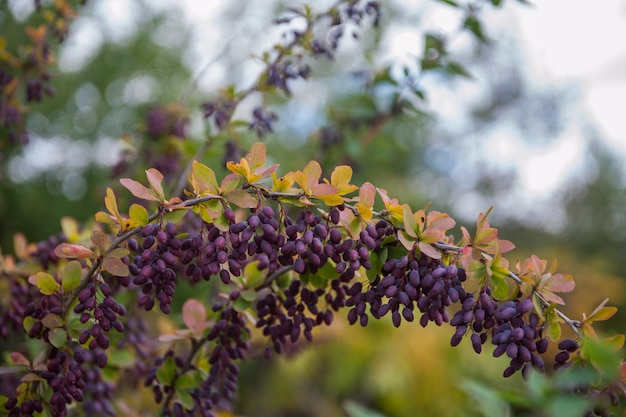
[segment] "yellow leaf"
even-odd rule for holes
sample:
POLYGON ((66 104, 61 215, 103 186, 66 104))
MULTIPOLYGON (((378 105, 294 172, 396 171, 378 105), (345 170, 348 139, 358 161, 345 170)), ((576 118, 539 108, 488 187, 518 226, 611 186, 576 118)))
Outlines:
POLYGON ((353 171, 351 167, 346 165, 340 165, 335 168, 331 174, 331 179, 330 184, 336 188, 337 188, 337 195, 344 195, 354 191, 358 189, 358 186, 349 184, 353 174, 353 171))

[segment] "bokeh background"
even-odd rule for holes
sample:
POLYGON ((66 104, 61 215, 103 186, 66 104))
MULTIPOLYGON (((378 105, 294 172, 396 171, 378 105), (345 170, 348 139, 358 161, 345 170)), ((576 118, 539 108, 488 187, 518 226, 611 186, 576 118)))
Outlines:
MULTIPOLYGON (((384 2, 380 29, 363 28, 358 38, 345 37, 334 61, 314 61, 311 80, 294 83, 292 98, 276 95, 270 106, 279 116, 274 132, 265 138, 272 161, 280 163, 282 172, 303 167, 309 159, 319 159, 326 169, 343 162, 353 166, 357 184, 368 180, 416 208, 432 201, 432 208, 447 212, 472 230, 477 214, 495 205, 490 222, 518 246, 508 257, 513 263, 534 254, 559 261, 559 271, 573 273, 578 287, 567 299, 566 314, 577 319, 609 296, 613 305, 624 307, 625 276, 623 263, 626 246, 626 124, 622 113, 626 105, 626 44, 626 4, 617 0, 594 4, 581 0, 562 0, 524 5, 510 0, 496 10, 487 8, 481 13, 489 44, 480 43, 458 30, 461 17, 455 9, 435 1, 396 1, 384 2), (434 73, 417 77, 427 99, 416 104, 415 111, 383 124, 370 135, 372 120, 389 99, 389 91, 364 89, 364 77, 386 65, 392 77, 400 77, 404 70, 418 74, 425 31, 445 34, 450 52, 470 72, 471 78, 434 73), (341 127, 341 136, 330 127, 341 127)), ((61 48, 54 84, 57 95, 32 108, 26 123, 32 137, 28 146, 6 150, 0 174, 0 248, 11 253, 13 233, 22 232, 34 243, 58 233, 63 215, 87 222, 102 206, 103 189, 112 182, 111 171, 121 158, 132 156, 129 133, 145 129, 145 113, 157 103, 189 102, 188 138, 197 144, 206 136, 200 102, 213 98, 228 83, 243 89, 257 77, 263 66, 255 55, 279 41, 285 29, 271 21, 297 2, 231 0, 219 2, 159 0, 92 0, 72 26, 69 37, 61 48)), ((345 416, 345 408, 358 403, 389 416, 480 416, 475 400, 462 389, 464 381, 477 381, 494 386, 520 386, 520 378, 501 379, 504 362, 473 352, 469 343, 450 349, 451 329, 404 324, 397 330, 386 319, 364 328, 349 326, 342 316, 333 327, 316 334, 315 342, 281 358, 250 360, 243 368, 243 380, 235 412, 243 416, 345 416)), ((24 36, 21 26, 34 17, 31 1, 11 0, 0 2, 0 32, 7 38, 24 36)), ((626 308, 601 329, 608 335, 625 331, 626 308)), ((206 156, 219 172, 224 148, 216 143, 206 156)), ((257 139, 251 134, 235 138, 244 149, 257 139)), ((243 118, 257 103, 252 99, 240 109, 243 118)), ((328 2, 315 2, 320 9, 328 2)))

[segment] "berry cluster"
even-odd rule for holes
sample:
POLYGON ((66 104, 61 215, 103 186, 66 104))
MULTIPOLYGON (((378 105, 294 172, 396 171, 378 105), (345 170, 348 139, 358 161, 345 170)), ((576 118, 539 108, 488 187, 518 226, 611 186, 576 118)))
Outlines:
POLYGON ((387 260, 383 266, 381 272, 383 277, 378 277, 366 292, 362 292, 362 284, 357 282, 347 291, 350 296, 346 304, 353 307, 348 314, 349 323, 353 324, 358 320, 363 327, 368 324, 367 304, 371 305, 369 311, 374 318, 380 318, 391 312, 392 325, 399 327, 403 319, 408 322, 415 321, 415 308, 421 313, 420 324, 425 326, 431 321, 439 325, 450 320, 446 307, 466 296, 461 283, 466 279, 465 271, 453 265, 447 266, 422 254, 418 259, 409 260, 409 256, 405 255, 399 258, 387 260))
POLYGON ((96 322, 88 329, 83 331, 79 337, 79 343, 84 344, 92 337, 88 347, 93 350, 99 347, 106 350, 109 346, 109 340, 108 333, 112 328, 121 333, 124 332, 124 325, 117 317, 126 315, 126 308, 112 297, 112 291, 109 285, 103 282, 99 284, 100 293, 98 295, 96 283, 90 282, 78 295, 78 303, 74 308, 74 312, 81 314, 80 319, 81 323, 86 323, 93 319, 96 322), (100 301, 97 300, 101 297, 100 301))
POLYGON ((148 224, 141 230, 141 234, 144 239, 142 243, 143 251, 140 256, 135 256, 129 266, 129 270, 133 278, 133 284, 140 287, 142 295, 138 301, 140 306, 149 311, 154 307, 156 299, 162 312, 166 314, 170 313, 170 306, 176 285, 177 275, 174 269, 178 263, 178 258, 182 253, 182 242, 177 236, 177 227, 172 223, 167 223, 164 229, 158 224, 148 224))
POLYGON ((511 360, 509 366, 502 374, 507 377, 522 369, 526 372, 530 370, 530 365, 540 370, 544 370, 544 360, 539 354, 545 353, 548 347, 548 340, 541 337, 539 318, 536 313, 532 312, 533 306, 531 299, 515 300, 502 303, 494 315, 497 325, 492 330, 492 343, 497 346, 492 354, 496 357, 506 354, 511 360))
POLYGON ((325 293, 324 289, 319 289, 312 291, 302 285, 299 280, 293 280, 285 292, 285 298, 280 298, 270 292, 256 302, 256 308, 259 319, 255 325, 263 330, 263 335, 269 337, 271 345, 266 348, 265 357, 271 356, 272 349, 277 353, 281 353, 287 343, 296 343, 302 334, 308 342, 312 340, 312 329, 317 325, 323 324, 330 325, 334 317, 330 310, 320 311, 318 307, 318 302, 325 293))
POLYGON ((71 355, 64 351, 53 349, 50 354, 47 365, 47 371, 42 372, 41 376, 47 381, 53 392, 50 400, 51 410, 54 416, 66 416, 66 407, 74 401, 83 402, 83 390, 85 387, 85 381, 83 380, 84 368, 77 362, 82 356, 78 353, 71 355))

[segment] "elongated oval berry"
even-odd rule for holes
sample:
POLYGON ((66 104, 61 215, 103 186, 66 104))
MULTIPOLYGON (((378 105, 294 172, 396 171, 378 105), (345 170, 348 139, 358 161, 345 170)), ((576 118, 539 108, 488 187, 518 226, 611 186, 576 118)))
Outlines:
POLYGON ((482 350, 482 344, 480 335, 477 333, 473 333, 471 336, 472 347, 477 354, 480 354, 482 350))
POLYGON ((561 350, 565 351, 572 352, 576 351, 578 349, 578 345, 576 341, 568 338, 561 341, 560 341, 558 345, 558 349, 561 350))
POLYGON ((507 307, 500 311, 499 318, 504 321, 507 321, 513 318, 516 314, 517 313, 515 308, 513 307, 507 307))
POLYGON ((394 311, 392 314, 392 322, 393 324, 396 328, 400 326, 401 322, 401 316, 399 312, 398 311, 394 311))
POLYGON ((394 284, 395 280, 395 277, 388 275, 382 279, 379 285, 383 288, 387 288, 393 284, 394 284))
POLYGON ((544 338, 543 338, 536 342, 537 352, 541 354, 545 353, 547 351, 549 342, 548 343, 548 339, 544 338))

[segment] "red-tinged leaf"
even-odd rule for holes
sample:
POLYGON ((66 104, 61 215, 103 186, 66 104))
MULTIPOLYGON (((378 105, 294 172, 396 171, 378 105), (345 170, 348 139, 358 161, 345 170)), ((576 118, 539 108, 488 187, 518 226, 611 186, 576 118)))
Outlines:
POLYGON ((154 191, 146 187, 140 183, 136 181, 129 178, 123 178, 119 180, 121 184, 131 192, 137 198, 149 201, 153 201, 157 202, 161 201, 157 196, 154 191))
POLYGON ((548 290, 554 292, 558 292, 563 293, 572 291, 575 287, 575 283, 572 276, 568 274, 556 274, 547 279, 542 287, 542 289, 548 290))
POLYGON ((305 196, 301 196, 300 198, 299 196, 298 202, 305 206, 313 206, 317 205, 305 196))
POLYGON ((301 175, 296 178, 296 180, 301 187, 307 194, 311 194, 311 189, 314 185, 318 184, 322 173, 321 165, 316 161, 310 161, 305 168, 301 171, 301 175))
MULTIPOLYGON (((328 184, 322 183, 321 183, 313 185, 310 189, 311 195, 314 197, 318 198, 318 196, 325 195, 336 194, 337 190, 335 187, 328 184)), ((343 199, 340 200, 343 202, 343 199)))
POLYGON ((563 299, 559 296, 549 291, 538 291, 541 296, 547 301, 551 303, 555 303, 560 305, 564 305, 565 303, 563 299))
POLYGON ((507 240, 498 239, 499 246, 500 250, 500 253, 503 254, 508 252, 512 250, 516 247, 513 243, 507 240))
POLYGON ((61 243, 55 248, 54 252, 56 256, 63 258, 88 259, 93 259, 97 257, 95 253, 89 249, 81 245, 75 244, 65 243, 61 243))
POLYGON ((456 224, 455 220, 451 218, 447 213, 441 213, 433 211, 428 214, 427 219, 427 228, 434 230, 439 230, 444 232, 454 227, 456 224))
POLYGON ((253 171, 260 167, 264 165, 266 160, 266 147, 264 143, 260 142, 257 142, 252 145, 250 153, 245 156, 249 164, 253 171))
POLYGON ((370 182, 366 182, 359 188, 359 202, 369 207, 373 207, 375 202, 376 189, 370 182))
POLYGON ((130 251, 128 249, 119 247, 112 250, 107 254, 107 257, 122 258, 128 255, 129 255, 130 251))
POLYGON ((148 212, 145 207, 135 203, 130 206, 129 211, 129 217, 136 225, 141 226, 145 226, 149 221, 149 217, 148 212))
POLYGON ((49 329, 58 328, 63 326, 63 320, 60 316, 56 314, 51 313, 44 316, 41 321, 44 326, 49 329))
POLYGON ((183 321, 186 326, 193 332, 193 334, 199 337, 208 326, 206 319, 206 309, 203 303, 195 299, 188 299, 183 305, 182 309, 183 321))
POLYGON ((241 189, 236 189, 224 195, 224 198, 229 202, 241 208, 255 208, 258 206, 258 202, 256 198, 251 195, 247 192, 241 189))
POLYGON ((162 181, 164 177, 161 172, 154 168, 149 168, 151 169, 146 170, 146 174, 148 181, 155 193, 158 198, 158 201, 164 201, 165 199, 164 193, 162 185, 162 181))
POLYGON ((122 262, 120 258, 110 256, 106 256, 103 260, 103 266, 106 271, 115 276, 124 277, 129 275, 129 270, 127 265, 122 262))
POLYGON ((28 244, 25 235, 21 233, 17 233, 13 235, 14 252, 18 259, 25 260, 28 256, 28 252, 27 248, 28 244))
POLYGON ((617 313, 618 309, 613 306, 609 306, 611 307, 603 307, 600 309, 596 311, 591 315, 588 317, 586 321, 604 321, 609 319, 615 315, 617 313))
POLYGON ((18 352, 12 352, 10 356, 13 364, 19 366, 30 366, 30 362, 22 353, 18 352))
POLYGON ((463 226, 460 227, 462 235, 462 239, 456 244, 459 246, 464 246, 468 244, 472 241, 471 238, 471 237, 467 229, 463 226))
POLYGON ((408 235, 412 237, 417 238, 417 234, 418 224, 416 219, 410 207, 406 203, 403 206, 403 220, 404 230, 408 235))
POLYGON ((47 295, 57 294, 60 293, 61 288, 59 284, 52 275, 44 272, 38 272, 34 278, 35 284, 39 289, 42 294, 47 295))
POLYGON ((422 242, 429 243, 435 243, 439 241, 445 237, 445 232, 441 230, 439 230, 428 228, 419 236, 419 240, 422 242))
POLYGON ((99 254, 105 253, 109 243, 109 239, 106 234, 98 230, 94 230, 92 233, 90 238, 95 247, 99 254))
POLYGON ((241 183, 241 179, 242 178, 237 175, 233 174, 229 174, 222 180, 221 185, 221 189, 222 193, 226 194, 238 188, 241 183))
POLYGON ((194 182, 195 180, 194 192, 198 195, 205 193, 215 194, 219 194, 219 186, 214 172, 212 169, 205 165, 196 161, 193 161, 192 170, 192 178, 194 182))
POLYGON ((22 377, 20 380, 22 382, 35 382, 42 381, 42 377, 35 373, 31 372, 22 377))
POLYGON ((441 254, 440 252, 436 250, 433 246, 428 243, 420 241, 418 244, 418 246, 421 252, 431 258, 436 259, 440 259, 442 255, 441 254))
POLYGON ((416 242, 415 238, 410 236, 404 231, 400 230, 399 232, 398 230, 398 239, 405 249, 409 251, 412 250, 416 243, 416 242))
POLYGON ((490 226, 487 218, 493 209, 493 206, 491 206, 486 213, 480 213, 477 220, 477 232, 478 232, 486 228, 489 228, 490 226))
POLYGON ((181 334, 163 334, 158 337, 158 340, 161 342, 167 343, 184 340, 187 340, 188 338, 181 334))
POLYGON ((259 179, 261 179, 269 177, 278 169, 279 165, 280 164, 275 164, 271 166, 266 168, 259 168, 255 171, 255 175, 259 177, 259 179))

